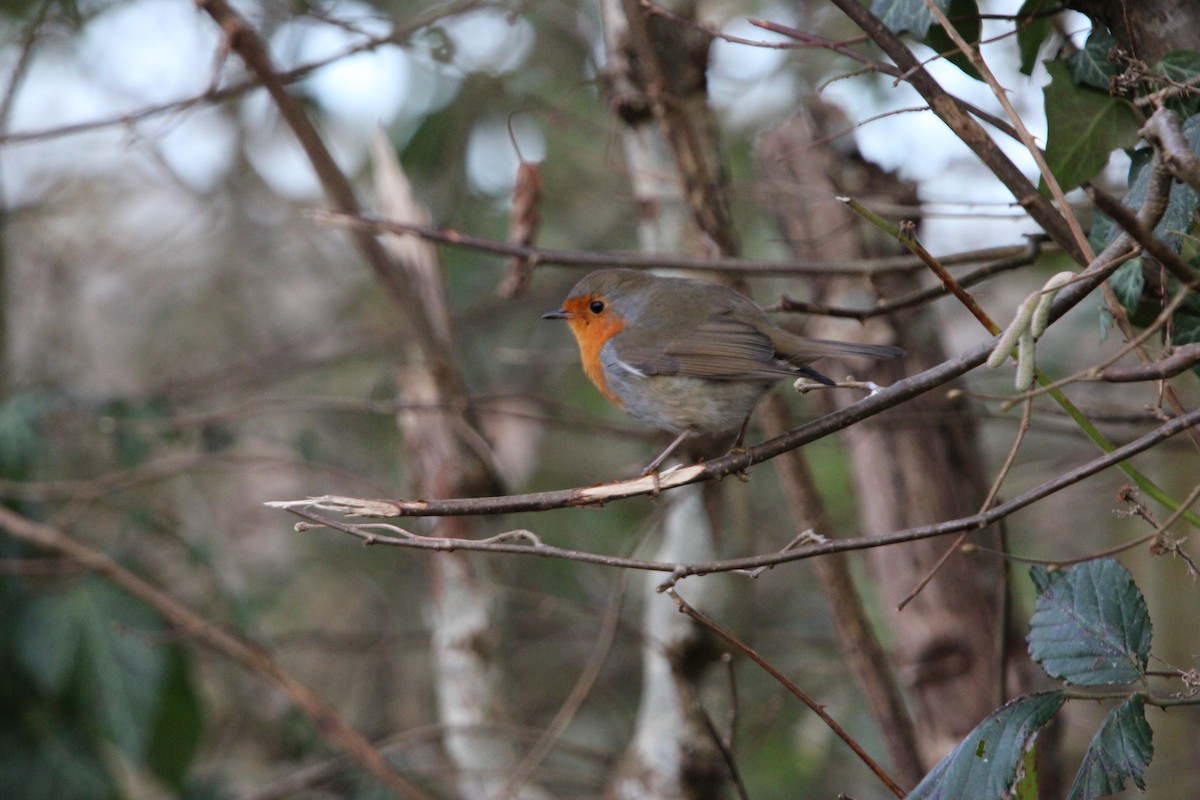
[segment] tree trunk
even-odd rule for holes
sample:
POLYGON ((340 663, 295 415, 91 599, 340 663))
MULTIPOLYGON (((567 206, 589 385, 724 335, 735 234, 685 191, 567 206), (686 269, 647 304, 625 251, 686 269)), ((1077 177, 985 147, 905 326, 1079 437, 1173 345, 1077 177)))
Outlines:
MULTIPOLYGON (((1004 563, 999 557, 978 551, 969 556, 956 553, 902 613, 896 608, 944 554, 950 542, 934 538, 900 547, 870 550, 867 555, 894 644, 893 661, 912 699, 921 753, 928 769, 1004 699, 1003 636, 1006 597, 1004 563)), ((862 531, 872 535, 977 512, 984 498, 985 486, 972 417, 964 406, 940 393, 926 396, 847 429, 842 436, 851 457, 862 531)), ((825 125, 798 116, 763 138, 759 159, 765 193, 796 256, 803 259, 855 258, 894 253, 895 242, 866 239, 860 221, 835 198, 847 194, 871 206, 873 200, 916 207, 915 190, 850 153, 839 152, 830 144, 820 144, 824 131, 840 128, 841 119, 825 125)), ((900 344, 908 353, 903 361, 840 367, 839 378, 852 368, 857 374, 885 384, 944 361, 945 353, 938 336, 936 316, 925 306, 917 311, 872 320, 865 325, 827 318, 816 319, 809 332, 820 337, 900 344)), ((894 274, 867 286, 859 279, 829 279, 813 287, 816 301, 870 306, 877 294, 892 296, 918 288, 915 276, 894 274)), ((989 529, 972 534, 972 542, 999 549, 1000 531, 989 529)), ((817 402, 842 403, 855 398, 823 393, 817 402)), ((830 116, 829 108, 814 107, 814 116, 830 116)))
POLYGON ((1161 59, 1165 54, 1175 50, 1200 51, 1200 6, 1193 0, 1070 0, 1064 6, 1085 14, 1111 31, 1124 50, 1136 59, 1152 64, 1161 59))

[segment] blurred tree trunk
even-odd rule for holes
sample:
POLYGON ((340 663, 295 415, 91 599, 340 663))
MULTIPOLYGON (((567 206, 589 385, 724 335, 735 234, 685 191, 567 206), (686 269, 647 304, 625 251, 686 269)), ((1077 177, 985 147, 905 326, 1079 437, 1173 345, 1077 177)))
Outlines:
MULTIPOLYGON (((509 778, 520 758, 510 738, 511 718, 505 699, 513 695, 499 661, 499 601, 487 563, 466 553, 439 553, 428 560, 432 668, 445 749, 456 769, 458 795, 466 800, 490 800, 503 795, 524 800, 542 800, 549 796, 536 786, 508 787, 509 778)), ((410 408, 399 415, 415 496, 438 498, 473 496, 498 492, 492 455, 467 397, 457 396, 455 387, 463 385, 455 363, 456 345, 452 334, 436 251, 429 243, 412 237, 386 236, 384 245, 403 268, 411 291, 420 298, 425 318, 413 322, 430 326, 439 351, 424 353, 416 343, 398 380, 400 408, 410 408)), ((429 224, 425 210, 416 203, 390 144, 378 133, 373 142, 376 191, 383 213, 396 220, 429 224)), ((479 526, 477 517, 438 517, 422 532, 436 537, 463 538, 473 535, 479 526)))
POLYGON ((1135 58, 1153 64, 1169 52, 1176 50, 1200 51, 1200 5, 1193 0, 1077 0, 1069 0, 1064 5, 1068 8, 1081 12, 1109 29, 1126 52, 1135 58))
MULTIPOLYGON (((957 552, 933 580, 902 613, 895 610, 946 551, 948 540, 934 539, 866 552, 894 643, 893 662, 912 699, 921 754, 928 769, 1000 703, 1004 695, 1005 568, 1000 557, 977 551, 969 556, 957 552)), ((878 534, 977 512, 987 491, 973 421, 967 409, 938 392, 849 428, 842 435, 851 460, 862 528, 866 534, 878 534)), ((759 164, 765 204, 774 209, 795 256, 801 259, 855 258, 895 253, 895 241, 865 236, 864 225, 835 198, 847 194, 871 206, 906 206, 917 214, 915 189, 878 169, 835 141, 822 143, 824 134, 844 128, 843 119, 826 106, 812 109, 817 121, 797 116, 765 136, 760 146, 759 164)), ((872 366, 868 377, 884 384, 941 362, 946 356, 938 335, 937 317, 924 305, 916 311, 875 318, 866 324, 826 317, 814 319, 809 332, 820 337, 898 344, 908 352, 904 360, 872 366)), ((859 278, 833 278, 813 285, 814 302, 869 307, 878 296, 894 296, 919 287, 914 275, 893 273, 869 285, 859 278)), ((1000 531, 989 529, 972 534, 972 542, 1000 548, 1000 531)), ((850 394, 821 392, 818 401, 830 406, 854 400, 850 394)), ((847 373, 847 366, 825 369, 837 378, 847 373)))

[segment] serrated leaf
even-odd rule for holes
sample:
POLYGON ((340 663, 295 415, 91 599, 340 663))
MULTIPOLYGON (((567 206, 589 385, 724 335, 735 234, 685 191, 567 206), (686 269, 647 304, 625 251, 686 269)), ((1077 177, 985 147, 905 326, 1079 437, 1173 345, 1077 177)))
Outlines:
POLYGON ((1037 746, 1035 742, 1034 746, 1027 748, 1021 762, 1021 768, 1019 777, 1010 794, 1011 800, 1038 800, 1037 746))
POLYGON ((1131 147, 1136 143, 1141 122, 1137 113, 1127 101, 1074 84, 1068 74, 1067 68, 1060 60, 1045 63, 1053 81, 1043 89, 1048 129, 1046 151, 1047 164, 1064 191, 1069 191, 1091 178, 1103 168, 1114 150, 1131 147))
MULTIPOLYGON (((933 23, 933 16, 926 6, 924 0, 873 0, 871 10, 889 29, 898 34, 908 31, 919 40, 924 40, 930 27, 933 23)), ((937 0, 936 4, 943 12, 948 10, 950 0, 937 0)))
MULTIPOLYGON (((981 23, 978 6, 976 0, 950 0, 947 15, 962 38, 969 44, 977 45, 981 36, 981 23)), ((930 26, 923 43, 938 53, 947 53, 946 59, 975 80, 982 80, 982 77, 966 55, 959 50, 941 24, 930 26)))
POLYGON ((1143 698, 1135 694, 1110 712, 1090 744, 1068 795, 1068 800, 1087 800, 1113 794, 1125 788, 1125 779, 1131 779, 1139 789, 1145 789, 1144 773, 1153 755, 1152 731, 1145 718, 1143 698))
POLYGON ((1051 676, 1078 685, 1100 685, 1134 682, 1144 677, 1150 644, 1151 624, 1144 598, 1127 570, 1114 559, 1104 558, 1053 572, 1039 566, 1031 568, 1031 576, 1039 593, 1028 639, 1030 656, 1051 676))
POLYGON ((908 796, 906 800, 998 800, 1006 794, 1016 779, 1017 768, 1038 732, 1057 712, 1066 697, 1061 691, 1023 696, 1007 703, 987 717, 950 753, 937 764, 908 796))
POLYGON ((1058 10, 1058 0, 1026 0, 1017 13, 1016 18, 1016 34, 1020 56, 1020 73, 1030 76, 1037 62, 1037 58, 1042 46, 1051 30, 1050 17, 1041 13, 1048 9, 1058 10))
POLYGON ((1107 94, 1110 88, 1110 79, 1117 74, 1117 67, 1108 60, 1108 54, 1117 41, 1104 29, 1095 27, 1089 37, 1084 47, 1067 57, 1070 77, 1077 84, 1087 86, 1100 90, 1107 94))

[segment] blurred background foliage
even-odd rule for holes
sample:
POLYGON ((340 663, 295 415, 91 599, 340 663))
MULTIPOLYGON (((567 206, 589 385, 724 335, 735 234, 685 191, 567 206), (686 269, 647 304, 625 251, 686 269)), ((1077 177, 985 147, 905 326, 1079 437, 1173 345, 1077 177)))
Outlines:
MULTIPOLYGON (((208 18, 179 0, 8 1, 0 11, 0 180, 4 194, 0 259, 0 500, 19 513, 70 531, 206 617, 262 645, 370 737, 386 739, 431 786, 449 780, 431 696, 424 599, 426 554, 362 548, 333 532, 294 533, 291 519, 261 503, 310 495, 401 496, 410 469, 394 423, 394 390, 407 332, 340 231, 311 217, 324 204, 311 171, 262 91, 232 91, 220 102, 185 102, 214 86, 239 87, 247 78, 208 18)), ((345 168, 369 197, 368 135, 383 125, 434 224, 503 240, 519 157, 539 163, 543 188, 541 246, 589 250, 635 250, 637 214, 600 78, 600 19, 593 3, 379 3, 240 3, 286 70, 330 57, 374 36, 393 39, 310 73, 294 85, 345 168)), ((31 798, 268 797, 275 781, 332 755, 325 741, 279 692, 174 632, 151 608, 76 566, 0 535, 0 797, 31 798)), ((608 408, 582 377, 565 330, 541 321, 580 273, 544 267, 523 296, 500 300, 501 258, 447 246, 439 251, 466 373, 497 439, 513 452, 510 490, 532 491, 593 483, 632 473, 650 454, 649 435, 608 408)), ((639 672, 636 595, 626 577, 598 566, 496 557, 506 616, 501 650, 517 691, 513 737, 531 745, 587 661, 614 591, 624 597, 621 623, 597 685, 538 777, 562 796, 598 796, 631 730, 639 672)), ((752 155, 756 137, 820 87, 858 119, 916 104, 886 76, 843 77, 856 67, 823 50, 768 50, 716 42, 709 88, 722 125, 738 228, 748 257, 785 257, 783 241, 755 199, 752 155)), ((898 114, 853 132, 865 155, 921 183, 927 244, 938 252, 1017 242, 1030 224, 926 115, 898 114)), ((739 759, 755 800, 877 795, 875 783, 818 722, 754 669, 738 664, 739 759)), ((748 595, 740 630, 766 657, 796 677, 873 752, 880 747, 802 563, 767 572, 748 595)), ((1011 547, 1024 555, 1068 559, 1123 542, 1141 527, 1113 512, 1119 477, 1104 473, 1010 519, 1011 547)), ((641 498, 604 508, 496 519, 496 530, 529 527, 554 544, 619 554, 644 549, 659 503, 641 498)), ((1150 601, 1157 655, 1176 665, 1192 664, 1194 624, 1200 605, 1182 564, 1136 552, 1127 559, 1150 601)), ((1200 790, 1195 716, 1152 712, 1158 751, 1149 777, 1156 798, 1194 798, 1200 790)), ((747 39, 778 40, 744 21, 759 17, 838 38, 852 31, 826 4, 707 3, 700 17, 747 39)), ((753 528, 766 551, 793 538, 771 472, 759 469, 729 500, 729 524, 753 528)), ((1046 413, 1007 490, 1014 494, 1093 454, 1089 445, 1046 413)), ((1038 352, 1062 373, 1105 348, 1095 305, 1076 310, 1038 352)), ((853 501, 840 446, 831 440, 807 448, 841 533, 853 534, 853 501)), ((1146 426, 1151 395, 1088 386, 1081 399, 1121 438, 1146 426)), ((1140 465, 1178 497, 1191 488, 1177 442, 1140 465)), ((978 290, 999 317, 1057 269, 1046 263, 1030 278, 978 290)), ((931 306, 954 353, 984 336, 949 300, 931 306)), ((993 470, 1012 439, 1016 419, 978 406, 993 470)), ((374 797, 380 791, 348 770, 299 796, 374 797)), ((1040 69, 1013 94, 1031 126, 1040 124, 1040 69)), ((805 295, 800 280, 755 281, 758 299, 805 295)), ((993 107, 969 79, 950 66, 938 73, 956 92, 993 107)), ((1080 754, 1096 720, 1066 729, 1068 753, 1080 754)), ((1015 66, 1021 56, 1010 39, 992 45, 988 56, 1015 66)), ((972 387, 1003 394, 1008 376, 977 375, 972 387)), ((1019 566, 1012 584, 1028 610, 1032 587, 1019 566)), ((1062 30, 1082 41, 1087 20, 1068 16, 1062 30)), ((1117 156, 1106 174, 1120 186, 1128 163, 1117 156)), ((728 689, 714 678, 711 703, 723 705, 728 689)))

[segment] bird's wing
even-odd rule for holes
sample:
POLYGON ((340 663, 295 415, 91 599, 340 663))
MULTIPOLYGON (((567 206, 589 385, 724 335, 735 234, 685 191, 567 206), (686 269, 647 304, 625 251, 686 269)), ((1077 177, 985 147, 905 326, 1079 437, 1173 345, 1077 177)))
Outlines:
POLYGON ((645 375, 674 375, 715 380, 766 380, 797 374, 796 369, 778 360, 771 340, 751 324, 741 321, 726 313, 719 313, 706 318, 685 334, 668 339, 664 346, 662 332, 651 329, 623 331, 614 342, 621 364, 631 371, 645 375))

